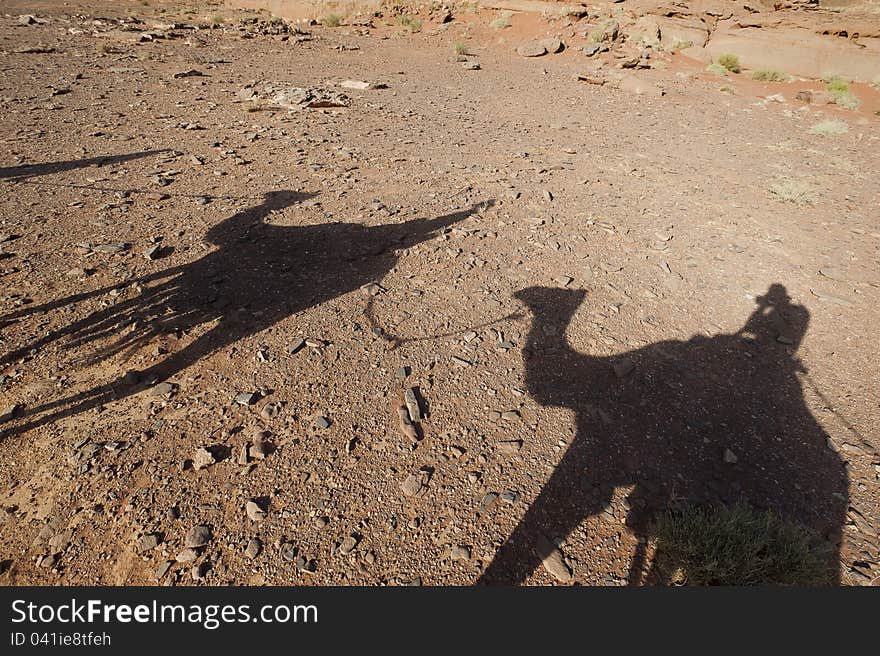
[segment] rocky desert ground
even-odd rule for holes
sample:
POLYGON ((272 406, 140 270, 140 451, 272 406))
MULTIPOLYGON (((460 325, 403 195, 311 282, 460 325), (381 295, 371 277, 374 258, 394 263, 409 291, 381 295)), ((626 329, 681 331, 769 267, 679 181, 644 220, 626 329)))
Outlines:
POLYGON ((6 585, 464 585, 492 583, 619 585, 656 583, 650 518, 673 503, 747 500, 807 525, 833 562, 835 583, 875 585, 880 577, 880 389, 877 326, 880 321, 880 4, 632 1, 574 5, 530 2, 404 5, 302 20, 266 3, 6 0, 0 8, 0 132, 4 145, 0 167, 0 560, 6 585))

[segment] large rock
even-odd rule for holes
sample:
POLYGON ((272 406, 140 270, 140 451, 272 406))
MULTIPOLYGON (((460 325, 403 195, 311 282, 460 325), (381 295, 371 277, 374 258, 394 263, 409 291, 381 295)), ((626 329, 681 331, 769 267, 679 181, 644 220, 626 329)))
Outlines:
MULTIPOLYGON (((880 34, 877 30, 861 33, 857 39, 842 38, 834 33, 852 34, 840 21, 825 26, 823 19, 811 17, 810 23, 804 18, 788 16, 784 18, 756 14, 746 19, 733 19, 721 22, 705 46, 705 51, 711 58, 726 53, 736 54, 745 69, 769 69, 783 71, 791 75, 816 78, 832 73, 857 81, 870 82, 880 73, 880 34), (830 34, 821 34, 827 29, 830 34)), ((852 30, 859 30, 855 24, 852 30)))

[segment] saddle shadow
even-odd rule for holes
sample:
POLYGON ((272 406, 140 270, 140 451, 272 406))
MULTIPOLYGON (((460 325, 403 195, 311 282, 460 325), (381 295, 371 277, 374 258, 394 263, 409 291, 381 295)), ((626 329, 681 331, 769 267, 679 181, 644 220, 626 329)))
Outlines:
POLYGON ((807 330, 809 314, 805 307, 792 304, 784 286, 775 283, 757 302, 758 306, 737 333, 660 342, 613 357, 590 356, 572 349, 565 336, 569 322, 586 297, 586 291, 533 287, 515 294, 529 309, 533 318, 524 353, 526 387, 532 398, 543 406, 569 409, 576 414, 576 436, 545 485, 479 580, 483 584, 518 584, 529 578, 558 539, 565 539, 583 519, 609 508, 616 487, 632 487, 626 498, 626 524, 641 540, 630 564, 629 583, 635 584, 651 580, 651 571, 643 578, 646 539, 651 538, 652 522, 659 514, 682 503, 707 506, 740 502, 804 524, 824 546, 831 580, 839 581, 839 547, 847 507, 848 479, 844 463, 828 446, 828 437, 806 406, 798 373, 805 371, 795 354, 807 330))
MULTIPOLYGON (((296 314, 383 278, 399 260, 397 250, 419 244, 474 213, 492 205, 490 201, 439 217, 371 227, 341 222, 302 226, 280 226, 264 222, 267 217, 313 196, 290 191, 267 192, 263 202, 227 218, 209 230, 205 239, 218 247, 201 259, 126 282, 141 287, 140 293, 94 312, 0 357, 0 366, 7 365, 34 351, 63 340, 65 348, 74 349, 109 340, 109 344, 97 349, 84 364, 88 365, 124 352, 132 352, 165 333, 183 334, 210 325, 207 330, 145 370, 132 373, 113 384, 101 386, 21 411, 7 434, 18 433, 76 414, 128 395, 172 377, 204 357, 296 314)), ((36 313, 47 312, 110 291, 110 286, 0 316, 0 326, 36 313)))

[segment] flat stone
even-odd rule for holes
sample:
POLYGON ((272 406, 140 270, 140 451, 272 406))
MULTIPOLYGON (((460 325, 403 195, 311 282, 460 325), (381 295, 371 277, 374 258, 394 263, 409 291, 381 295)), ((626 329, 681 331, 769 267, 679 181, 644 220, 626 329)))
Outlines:
POLYGON ((547 538, 543 536, 539 536, 535 549, 542 562, 544 569, 560 582, 570 582, 572 579, 572 571, 565 562, 561 551, 547 538))
POLYGON ((726 448, 724 452, 723 458, 725 463, 730 464, 736 464, 738 461, 738 457, 733 451, 728 448, 726 448))
POLYGON ((471 551, 469 547, 463 546, 456 546, 451 550, 450 557, 453 561, 469 561, 471 557, 471 551))
POLYGON ((411 421, 416 422, 422 421, 422 414, 415 389, 416 388, 408 388, 405 392, 404 398, 407 410, 411 421))
POLYGON ((251 538, 249 541, 245 550, 245 555, 252 559, 256 558, 262 551, 262 542, 257 538, 251 538))
POLYGON ((423 494, 430 480, 430 472, 424 468, 416 472, 409 475, 401 485, 401 489, 406 496, 413 497, 423 494))
POLYGON ((547 54, 547 50, 545 46, 538 42, 531 42, 520 45, 515 51, 521 56, 526 57, 538 57, 547 54))
POLYGON ((267 514, 259 504, 253 500, 249 500, 246 504, 246 513, 249 519, 253 521, 262 521, 266 518, 267 514))
POLYGON ((359 536, 352 534, 344 539, 340 545, 337 551, 342 555, 347 555, 353 552, 357 547, 359 543, 359 536))
POLYGON ((188 548, 199 548, 205 546, 212 539, 212 533, 210 527, 206 525, 196 525, 190 530, 185 539, 184 546, 188 548))
POLYGON ((160 535, 156 533, 149 533, 142 536, 137 540, 136 547, 136 551, 139 553, 144 553, 157 547, 162 541, 162 539, 160 535))
POLYGON ((200 447, 195 453, 193 459, 193 468, 196 470, 200 470, 208 467, 216 463, 216 459, 213 453, 208 449, 204 447, 200 447))
POLYGON ((235 401, 237 404, 247 406, 252 405, 258 401, 261 398, 259 392, 242 392, 235 396, 235 401))
POLYGON ((193 562, 198 556, 198 551, 193 548, 186 548, 178 553, 174 560, 180 563, 193 562))
POLYGON ((321 416, 316 419, 313 425, 319 429, 326 429, 330 427, 331 423, 329 419, 325 416, 321 416))
POLYGON ((497 443, 497 447, 500 452, 510 454, 518 453, 522 448, 523 444, 523 440, 502 440, 497 443))

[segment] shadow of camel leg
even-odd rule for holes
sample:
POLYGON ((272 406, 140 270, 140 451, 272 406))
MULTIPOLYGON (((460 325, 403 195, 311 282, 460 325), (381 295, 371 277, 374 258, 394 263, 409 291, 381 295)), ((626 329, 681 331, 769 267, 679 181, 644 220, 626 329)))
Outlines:
POLYGON ((134 385, 125 385, 120 381, 95 387, 87 391, 26 410, 22 418, 27 421, 7 430, 4 437, 20 434, 65 418, 86 412, 104 404, 120 400, 144 390, 156 383, 174 376, 202 358, 241 338, 239 331, 231 330, 226 327, 217 326, 194 342, 155 365, 141 372, 139 377, 142 382, 134 385))

